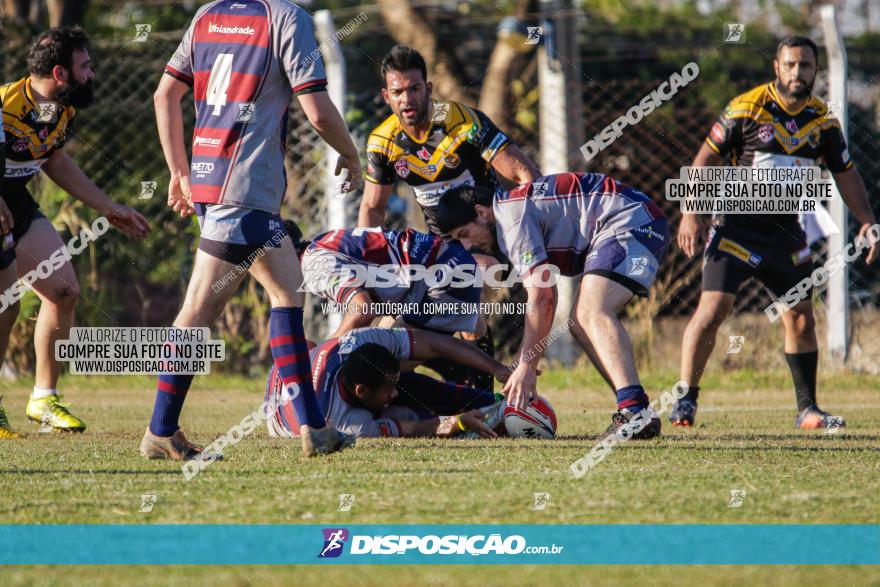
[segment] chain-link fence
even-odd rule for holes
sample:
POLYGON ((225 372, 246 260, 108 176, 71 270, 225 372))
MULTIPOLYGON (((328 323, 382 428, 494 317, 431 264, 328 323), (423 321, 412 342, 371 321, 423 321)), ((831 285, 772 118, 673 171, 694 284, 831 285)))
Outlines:
MULTIPOLYGON (((69 152, 90 178, 116 200, 149 208, 155 218, 170 220, 173 215, 163 205, 168 177, 157 135, 151 97, 166 62, 178 43, 179 33, 152 34, 148 42, 96 43, 92 51, 97 68, 97 104, 77 115, 70 137, 69 152), (158 187, 154 201, 136 203, 143 181, 157 181, 158 187)), ((663 199, 665 179, 678 176, 679 168, 690 163, 718 112, 708 107, 690 85, 637 125, 630 127, 592 162, 572 169, 604 172, 655 197, 677 229, 679 213, 663 199)), ((325 180, 325 147, 294 100, 290 106, 287 141, 288 192, 283 213, 299 222, 307 237, 314 236, 326 226, 325 180)), ((583 82, 585 136, 591 137, 657 87, 662 79, 614 79, 583 82)), ((651 310, 654 315, 688 315, 696 305, 700 290, 700 259, 688 259, 674 246, 658 278, 651 310)), ((240 350, 257 346, 256 360, 265 361, 270 355, 263 332, 266 300, 252 285, 240 295, 261 298, 245 310, 230 306, 221 322, 221 335, 238 337, 240 350)), ((871 194, 880 186, 880 146, 873 140, 878 128, 871 109, 851 107, 850 149, 871 194)), ((362 147, 370 131, 390 113, 376 87, 366 89, 363 72, 358 72, 357 92, 348 93, 347 118, 355 139, 362 147)), ((150 320, 167 324, 174 317, 189 270, 185 261, 176 287, 152 294, 150 320)), ((389 207, 388 226, 395 228, 419 224, 419 213, 408 187, 397 185, 389 207)), ((497 316, 491 318, 497 344, 508 352, 518 344, 522 328, 522 316, 497 316)), ((536 106, 529 125, 517 120, 495 122, 507 129, 525 151, 533 156, 538 152, 536 106)), ((859 263, 852 268, 852 295, 858 299, 877 299, 880 281, 859 263)), ((751 311, 764 307, 770 300, 757 282, 747 283, 737 301, 737 311, 751 311)), ((25 75, 25 46, 7 50, 4 61, 4 79, 13 81, 25 75)), ((307 313, 308 335, 316 340, 327 333, 319 302, 312 300, 307 313)), ((184 104, 185 124, 190 137, 194 115, 192 106, 184 104)), ((737 88, 741 92, 766 80, 758 78, 738 81, 737 88)), ((538 83, 534 67, 529 67, 522 82, 533 87, 538 83)), ((172 237, 195 238, 195 228, 189 227, 172 237)), ((521 290, 505 294, 514 301, 522 301, 521 290)), ((360 203, 353 198, 348 204, 354 208, 360 203)), ((358 50, 346 47, 347 54, 358 50)))

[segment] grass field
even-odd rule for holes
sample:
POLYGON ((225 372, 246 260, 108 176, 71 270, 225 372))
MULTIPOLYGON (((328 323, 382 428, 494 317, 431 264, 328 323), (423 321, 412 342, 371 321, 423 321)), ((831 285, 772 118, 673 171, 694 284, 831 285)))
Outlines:
MULTIPOLYGON (((226 458, 187 483, 176 464, 141 460, 136 450, 153 405, 152 378, 67 378, 61 384, 74 412, 90 425, 85 435, 40 434, 23 416, 29 381, 3 382, 4 403, 13 425, 28 437, 0 444, 0 518, 5 523, 312 523, 316 524, 391 523, 880 523, 880 400, 875 376, 839 375, 821 379, 822 406, 847 418, 848 427, 836 434, 809 433, 793 429, 794 400, 787 374, 736 370, 706 379, 697 428, 688 431, 665 426, 662 440, 624 444, 581 480, 572 479, 568 465, 585 454, 609 421, 613 399, 590 369, 547 372, 539 382, 559 417, 559 438, 552 442, 502 439, 497 441, 362 440, 356 449, 322 459, 304 460, 295 441, 269 439, 263 428, 225 452, 226 458), (551 501, 543 511, 532 511, 534 492, 549 492, 551 501), (138 513, 142 494, 156 494, 157 501, 151 513, 138 513), (351 512, 337 512, 341 492, 356 495, 351 512), (729 507, 731 489, 747 491, 741 507, 729 507)), ((436 567, 373 568, 369 569, 268 567, 63 568, 9 567, 0 570, 5 584, 117 583, 126 576, 151 585, 208 580, 219 585, 278 584, 362 584, 397 585, 467 583, 530 585, 554 581, 591 585, 632 584, 798 585, 830 581, 837 585, 880 585, 880 572, 869 568, 790 567, 436 567)), ((206 445, 255 409, 262 399, 261 381, 214 376, 197 381, 190 393, 181 424, 192 440, 206 445)), ((643 376, 654 397, 675 380, 674 373, 656 372, 643 376)))

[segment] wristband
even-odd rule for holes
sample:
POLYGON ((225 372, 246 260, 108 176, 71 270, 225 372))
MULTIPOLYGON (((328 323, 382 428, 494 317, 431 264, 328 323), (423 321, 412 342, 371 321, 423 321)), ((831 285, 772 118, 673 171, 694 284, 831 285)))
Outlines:
POLYGON ((456 422, 458 426, 461 431, 467 431, 467 430, 464 426, 461 419, 460 415, 456 417, 456 422))

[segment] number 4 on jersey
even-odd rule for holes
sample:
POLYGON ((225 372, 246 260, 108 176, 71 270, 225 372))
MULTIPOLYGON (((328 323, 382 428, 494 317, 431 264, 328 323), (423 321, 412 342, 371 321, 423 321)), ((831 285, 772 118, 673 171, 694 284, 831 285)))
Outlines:
POLYGON ((227 90, 231 82, 231 77, 233 60, 234 54, 219 54, 213 65, 209 78, 206 97, 206 103, 214 108, 212 115, 219 115, 222 107, 226 105, 227 101, 227 90))

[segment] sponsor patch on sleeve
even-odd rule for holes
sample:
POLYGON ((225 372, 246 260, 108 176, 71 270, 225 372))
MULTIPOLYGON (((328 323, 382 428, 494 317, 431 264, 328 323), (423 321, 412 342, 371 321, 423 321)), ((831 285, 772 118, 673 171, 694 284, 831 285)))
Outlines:
POLYGON ((726 138, 726 130, 720 123, 716 122, 711 129, 710 134, 711 139, 717 144, 723 143, 726 138))

